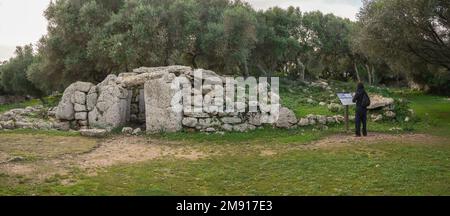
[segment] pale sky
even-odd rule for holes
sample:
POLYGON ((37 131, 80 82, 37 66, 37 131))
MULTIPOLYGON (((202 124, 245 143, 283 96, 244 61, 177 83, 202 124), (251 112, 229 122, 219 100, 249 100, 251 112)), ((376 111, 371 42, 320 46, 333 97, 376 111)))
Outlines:
MULTIPOLYGON (((6 60, 12 57, 16 46, 22 46, 31 43, 35 44, 41 36, 46 34, 46 30, 47 22, 43 15, 44 10, 48 5, 51 0, 0 0, 0 61, 6 60)), ((300 7, 302 11, 308 11, 319 10, 325 13, 333 13, 339 16, 349 18, 355 21, 355 16, 362 4, 360 0, 246 0, 257 9, 266 9, 270 7, 278 6, 284 8, 291 6, 300 7)))

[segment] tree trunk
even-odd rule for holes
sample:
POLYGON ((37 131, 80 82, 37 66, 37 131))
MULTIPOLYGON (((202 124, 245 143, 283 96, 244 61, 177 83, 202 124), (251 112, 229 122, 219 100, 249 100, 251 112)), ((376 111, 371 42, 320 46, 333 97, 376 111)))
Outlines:
POLYGON ((367 63, 366 66, 365 64, 368 76, 368 79, 369 85, 372 85, 372 77, 370 67, 367 63))
POLYGON ((199 68, 198 67, 196 61, 198 54, 194 54, 192 57, 192 65, 194 68, 195 69, 199 68))
POLYGON ((358 82, 362 82, 361 81, 358 68, 356 63, 354 63, 355 72, 356 72, 357 80, 358 82))
POLYGON ((249 73, 247 61, 244 61, 244 74, 245 78, 249 77, 249 73))
POLYGON ((304 82, 305 80, 305 66, 299 59, 297 62, 297 68, 299 71, 299 75, 300 81, 304 82))
POLYGON ((371 73, 372 81, 371 83, 373 84, 371 85, 375 84, 375 67, 376 66, 372 65, 371 73))
POLYGON ((257 66, 259 70, 261 70, 264 75, 265 73, 265 76, 270 77, 270 74, 266 71, 268 70, 263 69, 265 68, 263 67, 259 64, 257 66))

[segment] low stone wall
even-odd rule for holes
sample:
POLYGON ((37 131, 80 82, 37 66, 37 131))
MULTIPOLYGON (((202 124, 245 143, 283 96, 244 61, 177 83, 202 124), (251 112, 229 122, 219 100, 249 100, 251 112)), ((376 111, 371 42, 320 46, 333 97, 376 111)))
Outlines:
POLYGON ((0 115, 0 130, 28 129, 43 130, 60 130, 65 131, 70 130, 71 127, 70 122, 62 122, 56 119, 55 116, 56 112, 54 108, 47 109, 42 106, 36 106, 34 107, 28 107, 21 109, 13 109, 1 114, 0 115))

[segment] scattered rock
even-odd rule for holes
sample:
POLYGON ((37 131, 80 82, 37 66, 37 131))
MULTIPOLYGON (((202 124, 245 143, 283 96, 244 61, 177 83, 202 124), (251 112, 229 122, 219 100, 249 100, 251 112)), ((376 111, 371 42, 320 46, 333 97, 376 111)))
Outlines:
POLYGON ((386 111, 384 114, 386 117, 391 119, 396 117, 396 113, 395 113, 392 111, 386 111))
POLYGON ((399 127, 394 127, 389 129, 391 131, 402 131, 403 129, 399 127))
POLYGON ((0 125, 2 125, 2 128, 5 129, 13 129, 15 128, 15 124, 14 121, 10 120, 9 121, 1 122, 0 121, 0 125))
POLYGON ((371 117, 372 121, 375 122, 379 122, 383 120, 383 116, 381 114, 375 115, 377 114, 372 114, 371 117))
POLYGON ((125 127, 121 129, 123 130, 121 132, 124 134, 132 134, 133 130, 133 128, 129 127, 125 127))
POLYGON ((132 135, 135 135, 136 136, 141 134, 142 132, 141 128, 137 128, 133 130, 132 135))
POLYGON ((8 160, 7 162, 9 163, 20 162, 26 160, 24 158, 20 156, 15 156, 17 157, 14 157, 8 160))
POLYGON ((326 125, 327 124, 327 120, 326 116, 318 115, 317 118, 318 123, 322 125, 326 125))
POLYGON ((332 104, 329 104, 327 108, 332 112, 336 113, 342 111, 342 105, 334 103, 330 103, 332 104))
POLYGON ((62 121, 60 122, 55 122, 53 125, 54 128, 61 131, 69 131, 70 129, 70 122, 66 121, 62 121))
POLYGON ((28 122, 24 122, 19 121, 15 122, 15 128, 29 129, 33 129, 33 125, 34 127, 33 123, 28 122))
POLYGON ((394 99, 390 98, 386 98, 380 95, 370 95, 371 104, 370 105, 367 109, 371 110, 380 108, 390 106, 394 104, 394 99))
POLYGON ((105 137, 107 134, 108 133, 106 129, 83 129, 79 131, 82 136, 93 137, 105 137))
POLYGON ((327 123, 328 124, 335 124, 336 122, 336 118, 332 117, 326 117, 327 121, 326 119, 327 123))
POLYGON ((306 118, 301 118, 298 124, 299 126, 304 127, 309 125, 309 120, 306 118))

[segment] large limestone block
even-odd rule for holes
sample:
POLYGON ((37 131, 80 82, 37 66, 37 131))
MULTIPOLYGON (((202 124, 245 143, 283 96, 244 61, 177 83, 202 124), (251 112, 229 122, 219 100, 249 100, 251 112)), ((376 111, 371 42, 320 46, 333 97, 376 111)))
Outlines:
POLYGON ((75 115, 75 119, 78 120, 86 120, 88 115, 87 116, 87 112, 76 112, 75 115))
POLYGON ((86 104, 86 94, 84 92, 76 91, 75 91, 72 97, 72 103, 75 103, 83 105, 86 104))
POLYGON ((371 110, 384 107, 391 106, 393 103, 394 105, 394 99, 390 98, 386 98, 380 95, 370 95, 371 104, 370 105, 367 109, 371 110))
POLYGON ((280 107, 278 121, 276 122, 276 126, 280 128, 291 128, 295 127, 295 126, 298 121, 296 117, 294 112, 288 108, 282 107, 281 109, 280 107))
POLYGON ((174 66, 160 67, 144 67, 138 68, 133 70, 134 73, 152 73, 159 72, 163 71, 169 73, 173 73, 178 76, 179 75, 183 74, 186 75, 192 75, 192 68, 187 66, 172 65, 174 66))
POLYGON ((146 119, 147 132, 151 133, 166 132, 174 132, 178 131, 182 129, 182 121, 183 117, 182 115, 181 108, 178 110, 174 110, 172 107, 172 101, 175 95, 179 90, 179 86, 173 86, 169 83, 165 82, 163 78, 159 79, 147 81, 144 86, 145 101, 146 119))
POLYGON ((88 111, 92 111, 93 110, 97 103, 98 94, 97 91, 97 87, 95 86, 90 89, 91 90, 87 93, 86 100, 86 106, 88 111))
POLYGON ((75 104, 74 107, 75 112, 83 112, 87 111, 86 106, 87 105, 75 104))
POLYGON ((75 115, 74 109, 74 105, 72 102, 72 96, 76 91, 74 83, 65 90, 61 99, 61 100, 58 105, 56 111, 56 118, 60 120, 69 120, 69 121, 74 119, 74 113, 75 115))
POLYGON ((75 90, 86 93, 90 91, 90 90, 94 85, 92 83, 86 82, 82 82, 78 81, 80 82, 74 82, 76 83, 72 84, 75 89, 75 90))
POLYGON ((128 87, 139 86, 143 85, 146 81, 155 79, 159 79, 168 73, 166 72, 168 71, 155 71, 157 72, 147 73, 143 73, 138 75, 132 76, 119 77, 117 80, 117 82, 121 84, 124 87, 128 87))
POLYGON ((91 127, 112 128, 118 127, 122 125, 127 121, 130 103, 129 95, 127 90, 115 84, 100 86, 98 86, 98 94, 97 103, 95 107, 89 112, 88 117, 89 123, 91 127))

